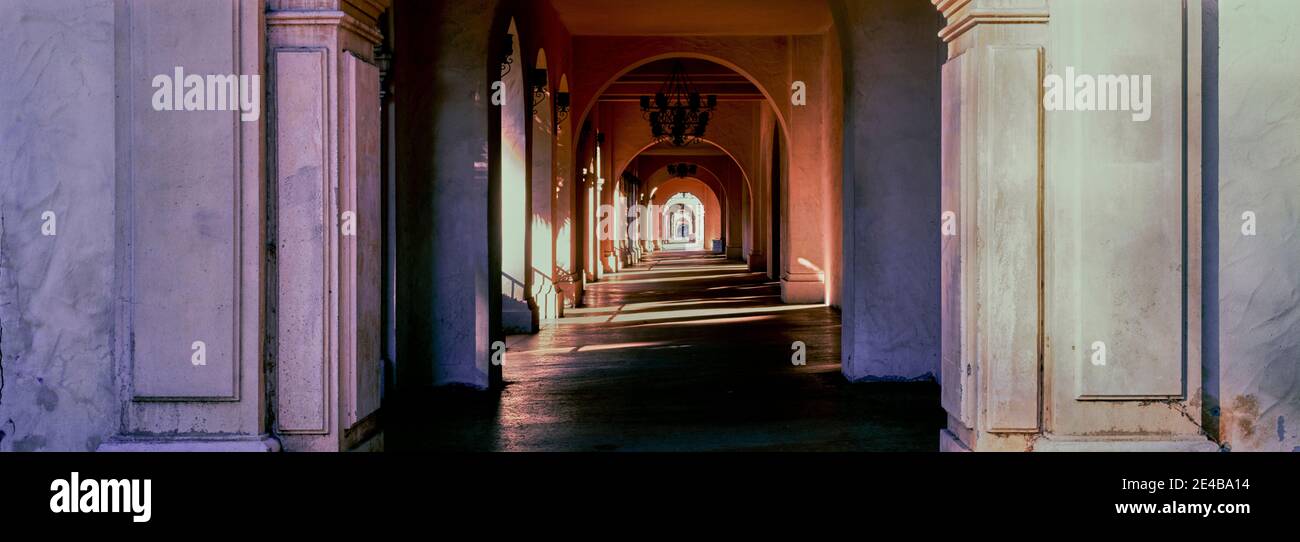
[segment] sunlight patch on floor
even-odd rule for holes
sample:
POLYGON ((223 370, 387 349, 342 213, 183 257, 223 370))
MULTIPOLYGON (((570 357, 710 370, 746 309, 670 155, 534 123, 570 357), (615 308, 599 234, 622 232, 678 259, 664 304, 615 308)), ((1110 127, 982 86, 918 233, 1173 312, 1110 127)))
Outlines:
POLYGON ((627 313, 617 312, 611 316, 600 315, 566 318, 557 323, 563 325, 609 323, 619 323, 688 318, 709 319, 728 316, 785 312, 825 307, 821 304, 801 304, 797 305, 779 305, 737 308, 683 309, 636 313, 627 313))

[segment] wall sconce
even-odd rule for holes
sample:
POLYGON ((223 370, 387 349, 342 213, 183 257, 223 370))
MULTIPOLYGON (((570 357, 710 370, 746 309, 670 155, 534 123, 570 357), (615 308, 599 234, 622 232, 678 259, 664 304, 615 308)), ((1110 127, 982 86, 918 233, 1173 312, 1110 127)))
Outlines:
POLYGON ((571 102, 571 96, 569 92, 557 92, 555 95, 556 117, 556 122, 557 126, 562 123, 567 119, 570 110, 571 102))
POLYGON ((536 108, 545 100, 548 94, 547 84, 548 85, 547 69, 542 68, 538 68, 531 71, 529 75, 529 83, 532 89, 533 97, 533 107, 536 108))
POLYGON ((514 45, 514 35, 507 33, 504 37, 502 44, 504 47, 501 54, 501 77, 503 77, 510 72, 513 61, 512 57, 514 45))

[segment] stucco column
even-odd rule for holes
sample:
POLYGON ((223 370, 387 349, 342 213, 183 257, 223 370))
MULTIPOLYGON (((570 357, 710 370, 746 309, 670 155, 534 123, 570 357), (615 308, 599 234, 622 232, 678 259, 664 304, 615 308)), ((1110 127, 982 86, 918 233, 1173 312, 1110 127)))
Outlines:
POLYGON ((948 429, 942 433, 941 446, 946 450, 988 448, 988 443, 1034 435, 1040 431, 1039 347, 1041 335, 1040 281, 1042 160, 1042 108, 1038 100, 1049 17, 1044 0, 1021 0, 996 8, 978 0, 967 3, 948 0, 934 0, 937 8, 947 17, 947 26, 938 34, 950 47, 942 73, 942 263, 942 403, 949 416, 948 429))
MULTIPOLYGON (((791 78, 811 85, 807 106, 791 107, 789 116, 790 146, 789 181, 781 186, 784 202, 782 240, 783 257, 781 278, 782 300, 786 303, 821 303, 826 301, 829 253, 831 248, 825 219, 831 204, 827 187, 835 169, 829 151, 831 127, 829 101, 835 95, 826 72, 828 50, 826 40, 819 38, 791 40, 790 67, 791 78)), ((737 231, 728 239, 728 244, 741 239, 750 232, 737 231)), ((747 214, 758 199, 748 194, 750 200, 743 202, 747 214)), ((789 95, 782 93, 777 100, 790 100, 789 95)), ((747 216, 745 227, 751 226, 747 216)))
POLYGON ((610 259, 612 255, 612 240, 604 237, 612 234, 612 229, 604 229, 601 224, 603 220, 613 220, 612 211, 613 206, 606 202, 608 191, 605 187, 605 178, 601 177, 596 179, 595 192, 597 205, 594 212, 593 233, 597 249, 597 259, 595 272, 597 279, 601 278, 605 273, 616 272, 610 259))
MULTIPOLYGON (((841 368, 850 381, 934 379, 939 371, 939 202, 940 198, 939 143, 939 70, 944 45, 936 35, 940 27, 933 6, 920 2, 869 3, 843 0, 832 2, 844 58, 844 126, 842 203, 842 311, 841 368)), ((799 152, 794 142, 788 152, 799 152)))
POLYGON ((382 367, 380 316, 381 246, 379 72, 374 62, 374 47, 382 41, 375 22, 387 5, 387 0, 317 2, 315 9, 303 10, 295 2, 273 1, 266 16, 273 119, 269 132, 271 169, 274 181, 276 268, 274 345, 276 431, 287 449, 295 450, 338 450, 381 445, 377 415, 382 367))
POLYGON ((748 270, 753 271, 766 271, 768 267, 766 251, 770 229, 771 206, 770 197, 770 188, 773 159, 772 158, 773 114, 771 108, 761 108, 759 114, 755 116, 752 138, 756 149, 751 186, 755 208, 753 214, 754 218, 752 246, 746 257, 748 270))
POLYGON ((728 260, 744 261, 746 240, 751 237, 751 216, 753 201, 751 192, 743 188, 745 183, 744 178, 738 178, 736 183, 738 198, 735 218, 731 221, 735 224, 734 234, 726 236, 726 256, 728 260))
POLYGON ((583 285, 597 280, 598 258, 598 245, 595 240, 596 214, 596 209, 598 205, 597 188, 597 174, 584 168, 582 172, 580 189, 582 193, 581 204, 582 241, 581 260, 583 285))
POLYGON ((729 259, 743 257, 743 252, 744 226, 745 222, 744 217, 745 208, 744 201, 746 190, 743 170, 733 161, 725 166, 725 173, 718 173, 724 176, 723 182, 727 197, 725 214, 722 218, 724 229, 722 235, 724 254, 729 259))
MULTIPOLYGON (((1199 149, 1199 8, 1185 13, 1179 2, 1130 2, 1119 0, 1058 0, 1049 4, 1044 0, 933 0, 948 22, 939 35, 950 47, 942 73, 942 404, 950 418, 940 440, 943 450, 1035 450, 1216 449, 1200 432, 1199 150, 1185 156, 1184 149, 1199 149), (1091 110, 1082 98, 1069 110, 1047 109, 1052 74, 1123 77, 1134 97, 1149 91, 1148 118, 1132 110, 1091 110)), ((1069 80, 1069 96, 1078 88, 1069 80)))
MULTIPOLYGON (((555 128, 552 118, 552 93, 548 86, 544 99, 532 107, 531 121, 532 125, 530 199, 529 233, 529 256, 528 285, 531 303, 537 322, 553 320, 558 317, 558 296, 555 273, 555 243, 559 225, 554 219, 555 179, 556 175, 555 128)), ((527 99, 535 102, 534 91, 530 87, 527 99)))
POLYGON ((704 250, 708 242, 705 235, 705 210, 702 204, 695 205, 696 211, 694 230, 699 249, 704 250))

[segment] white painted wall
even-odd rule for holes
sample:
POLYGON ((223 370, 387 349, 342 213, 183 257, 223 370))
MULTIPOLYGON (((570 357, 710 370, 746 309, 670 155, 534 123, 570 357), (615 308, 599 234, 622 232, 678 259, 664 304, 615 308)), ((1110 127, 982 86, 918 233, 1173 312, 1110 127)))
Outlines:
POLYGON ((1216 3, 1221 47, 1218 53, 1218 265, 1218 381, 1207 380, 1207 398, 1217 404, 1223 443, 1234 450, 1300 451, 1300 224, 1300 50, 1300 4, 1290 0, 1226 0, 1206 3, 1212 12, 1216 3), (1255 212, 1258 232, 1255 236, 1242 236, 1243 212, 1255 212))
POLYGON ((113 377, 113 327, 115 134, 114 79, 114 2, 110 0, 53 0, 7 3, 0 18, 0 164, 0 406, 0 451, 93 450, 116 429, 119 416, 113 377), (57 235, 42 236, 43 212, 56 212, 57 235))

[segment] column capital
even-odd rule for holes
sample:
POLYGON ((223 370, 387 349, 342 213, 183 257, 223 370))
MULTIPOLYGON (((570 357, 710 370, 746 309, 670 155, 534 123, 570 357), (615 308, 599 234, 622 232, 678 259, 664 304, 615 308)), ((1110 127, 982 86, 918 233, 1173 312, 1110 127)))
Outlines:
POLYGON ((391 0, 270 0, 266 20, 268 26, 337 26, 350 31, 363 39, 376 45, 382 43, 383 37, 378 28, 379 17, 391 4, 391 0))
POLYGON ((344 11, 368 18, 373 21, 377 20, 380 14, 391 6, 393 0, 267 0, 267 11, 344 11))
POLYGON ((930 0, 935 7, 945 18, 947 24, 937 35, 945 42, 951 42, 969 30, 981 24, 1006 24, 1047 23, 1049 16, 1048 0, 930 0))

